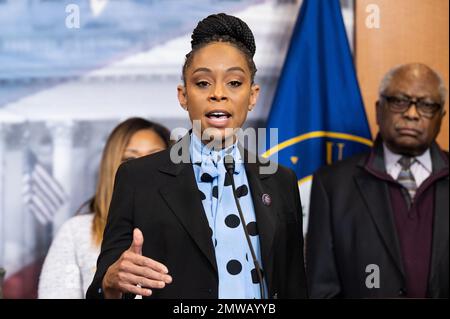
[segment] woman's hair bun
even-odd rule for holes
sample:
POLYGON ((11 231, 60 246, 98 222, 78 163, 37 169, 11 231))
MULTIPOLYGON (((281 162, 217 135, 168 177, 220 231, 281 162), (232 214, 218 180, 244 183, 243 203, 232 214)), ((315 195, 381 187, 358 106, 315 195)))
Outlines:
POLYGON ((256 50, 255 40, 251 30, 245 22, 238 18, 224 13, 220 13, 211 15, 200 21, 192 33, 191 42, 192 49, 198 45, 208 41, 209 40, 214 37, 222 37, 220 36, 230 37, 242 44, 247 48, 253 57, 256 50))

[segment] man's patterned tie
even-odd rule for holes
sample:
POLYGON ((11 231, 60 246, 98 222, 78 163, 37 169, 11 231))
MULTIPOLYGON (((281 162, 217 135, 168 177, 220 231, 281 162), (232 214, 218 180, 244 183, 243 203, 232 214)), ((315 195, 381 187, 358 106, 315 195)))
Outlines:
POLYGON ((406 196, 408 207, 409 208, 414 200, 415 194, 417 189, 417 185, 413 175, 410 169, 415 160, 414 158, 406 156, 402 156, 398 162, 402 168, 398 177, 397 180, 407 191, 406 196))

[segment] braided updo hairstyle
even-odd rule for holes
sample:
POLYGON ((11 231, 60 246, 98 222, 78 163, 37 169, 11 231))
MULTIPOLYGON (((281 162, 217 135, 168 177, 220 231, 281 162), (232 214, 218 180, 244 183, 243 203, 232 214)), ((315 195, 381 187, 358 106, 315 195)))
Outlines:
POLYGON ((228 15, 224 13, 220 13, 211 15, 200 21, 194 30, 191 37, 191 46, 192 50, 186 55, 186 59, 183 68, 182 79, 185 84, 185 76, 187 68, 189 67, 196 51, 213 42, 224 42, 229 43, 239 49, 245 55, 251 75, 252 85, 254 82, 254 78, 257 70, 253 59, 256 49, 253 33, 246 23, 237 17, 228 15))

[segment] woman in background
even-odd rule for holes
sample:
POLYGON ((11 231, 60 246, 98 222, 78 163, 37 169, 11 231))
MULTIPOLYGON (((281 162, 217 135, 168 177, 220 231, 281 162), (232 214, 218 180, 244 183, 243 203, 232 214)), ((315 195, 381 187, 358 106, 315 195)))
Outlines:
POLYGON ((104 149, 100 165, 98 181, 94 197, 88 201, 90 213, 75 216, 62 225, 52 243, 44 263, 40 277, 38 293, 38 298, 84 298, 87 289, 93 278, 96 268, 96 263, 99 253, 114 185, 115 174, 120 164, 126 161, 161 151, 167 148, 170 142, 170 133, 167 128, 141 118, 130 118, 117 126, 109 136, 104 149))

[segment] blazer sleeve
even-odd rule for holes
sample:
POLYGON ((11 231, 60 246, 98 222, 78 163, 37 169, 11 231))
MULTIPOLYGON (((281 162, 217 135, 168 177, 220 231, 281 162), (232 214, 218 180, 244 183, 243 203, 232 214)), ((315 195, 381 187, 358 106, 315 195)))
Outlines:
POLYGON ((288 298, 308 298, 308 293, 304 259, 304 251, 303 224, 303 217, 301 200, 299 192, 298 181, 297 177, 294 171, 290 170, 291 174, 291 186, 294 193, 295 209, 295 217, 297 229, 295 242, 298 243, 293 248, 298 251, 298 254, 293 253, 288 265, 288 272, 289 276, 287 276, 289 282, 288 287, 288 298), (298 281, 292 280, 294 278, 298 278, 298 281))
POLYGON ((332 227, 330 199, 322 181, 320 174, 314 174, 311 191, 309 225, 306 240, 306 270, 309 290, 311 298, 338 298, 341 291, 341 287, 335 260, 334 249, 334 244, 332 227))
POLYGON ((88 289, 86 295, 86 299, 95 299, 104 298, 102 287, 103 278, 106 272, 111 265, 118 260, 122 253, 129 248, 132 242, 134 222, 133 223, 134 207, 134 189, 132 185, 132 179, 129 173, 127 163, 123 163, 119 168, 116 174, 114 188, 101 248, 101 252, 97 261, 97 269, 92 283, 88 289))

